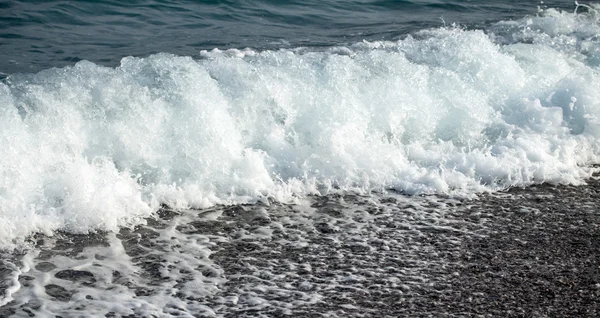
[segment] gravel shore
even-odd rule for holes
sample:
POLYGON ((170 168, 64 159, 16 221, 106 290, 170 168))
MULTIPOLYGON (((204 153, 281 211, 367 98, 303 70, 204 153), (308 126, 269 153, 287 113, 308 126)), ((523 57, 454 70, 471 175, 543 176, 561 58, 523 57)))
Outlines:
POLYGON ((149 220, 147 225, 114 233, 98 233, 91 235, 58 234, 53 237, 39 236, 31 240, 36 247, 21 253, 4 253, 2 259, 0 294, 8 295, 16 268, 21 268, 19 275, 20 289, 11 296, 13 300, 0 308, 0 316, 48 316, 77 317, 81 316, 132 317, 204 316, 249 317, 259 316, 328 317, 598 317, 600 313, 600 181, 591 179, 585 186, 535 186, 463 200, 433 196, 409 197, 397 194, 363 196, 351 194, 309 198, 301 205, 261 204, 214 208, 207 210, 178 212, 162 210, 158 219, 149 220))

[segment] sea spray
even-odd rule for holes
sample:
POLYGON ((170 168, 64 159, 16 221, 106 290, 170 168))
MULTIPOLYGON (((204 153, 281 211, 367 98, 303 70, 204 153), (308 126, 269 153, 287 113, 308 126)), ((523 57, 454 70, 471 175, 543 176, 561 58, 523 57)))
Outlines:
POLYGON ((600 44, 598 19, 594 12, 576 14, 549 9, 537 16, 497 23, 487 31, 445 27, 421 31, 397 41, 365 42, 327 49, 235 50, 202 52, 200 60, 163 53, 143 58, 126 57, 116 69, 82 61, 71 67, 49 69, 36 74, 12 74, 0 87, 0 246, 8 247, 36 231, 50 234, 58 229, 80 234, 94 230, 116 230, 120 226, 136 224, 164 204, 177 208, 200 208, 218 204, 234 204, 269 198, 284 201, 308 194, 321 194, 345 190, 365 192, 392 188, 407 193, 436 193, 467 195, 542 182, 579 184, 592 174, 589 165, 599 162, 600 106, 600 44))

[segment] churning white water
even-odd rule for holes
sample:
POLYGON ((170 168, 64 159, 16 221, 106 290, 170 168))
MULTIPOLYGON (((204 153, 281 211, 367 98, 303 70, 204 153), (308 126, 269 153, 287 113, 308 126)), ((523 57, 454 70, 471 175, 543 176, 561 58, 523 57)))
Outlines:
POLYGON ((576 14, 549 9, 536 16, 496 24, 485 32, 454 27, 425 30, 396 42, 367 42, 322 50, 303 48, 274 51, 235 50, 202 52, 201 60, 161 53, 145 58, 126 57, 116 69, 82 61, 71 67, 45 70, 37 74, 14 74, 0 84, 0 247, 11 247, 33 232, 51 233, 58 229, 78 233, 98 229, 112 230, 141 221, 164 204, 177 208, 196 208, 271 198, 284 201, 307 194, 347 190, 364 192, 392 188, 408 193, 443 193, 465 195, 537 183, 580 183, 592 174, 591 164, 600 162, 600 25, 595 12, 576 14))

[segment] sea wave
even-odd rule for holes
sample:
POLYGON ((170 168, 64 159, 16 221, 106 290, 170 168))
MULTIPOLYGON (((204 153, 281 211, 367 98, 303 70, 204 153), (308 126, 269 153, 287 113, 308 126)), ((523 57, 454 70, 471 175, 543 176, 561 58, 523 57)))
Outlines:
POLYGON ((0 86, 0 247, 14 246, 36 231, 50 234, 57 229, 81 234, 93 230, 111 230, 141 222, 164 204, 181 209, 273 199, 287 202, 299 196, 344 191, 366 192, 393 189, 411 194, 425 193, 467 195, 539 183, 580 184, 594 172, 590 165, 600 162, 600 26, 595 7, 576 13, 547 9, 532 17, 496 23, 488 30, 469 30, 458 27, 427 29, 397 41, 363 42, 348 46, 323 49, 302 48, 258 51, 249 49, 203 51, 200 59, 163 53, 143 58, 126 57, 116 69, 82 61, 71 67, 49 69, 35 74, 12 74, 0 86))

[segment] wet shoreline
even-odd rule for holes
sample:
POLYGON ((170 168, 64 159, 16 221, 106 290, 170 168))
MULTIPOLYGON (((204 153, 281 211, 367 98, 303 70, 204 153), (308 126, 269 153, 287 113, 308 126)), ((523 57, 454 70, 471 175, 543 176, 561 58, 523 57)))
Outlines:
POLYGON ((118 317, 123 316, 253 317, 257 316, 358 317, 432 316, 441 317, 559 317, 570 316, 593 317, 600 313, 600 276, 600 181, 592 179, 584 186, 556 186, 544 185, 513 189, 468 200, 433 197, 409 197, 395 194, 360 196, 352 194, 310 198, 302 205, 245 205, 179 212, 162 210, 159 218, 133 230, 124 229, 117 234, 103 233, 88 236, 59 234, 54 237, 38 237, 37 248, 27 254, 2 258, 20 265, 23 272, 19 275, 20 289, 12 295, 13 301, 0 308, 0 316, 26 317, 31 315, 94 316, 118 317), (123 303, 106 308, 117 299, 123 299, 123 303))

